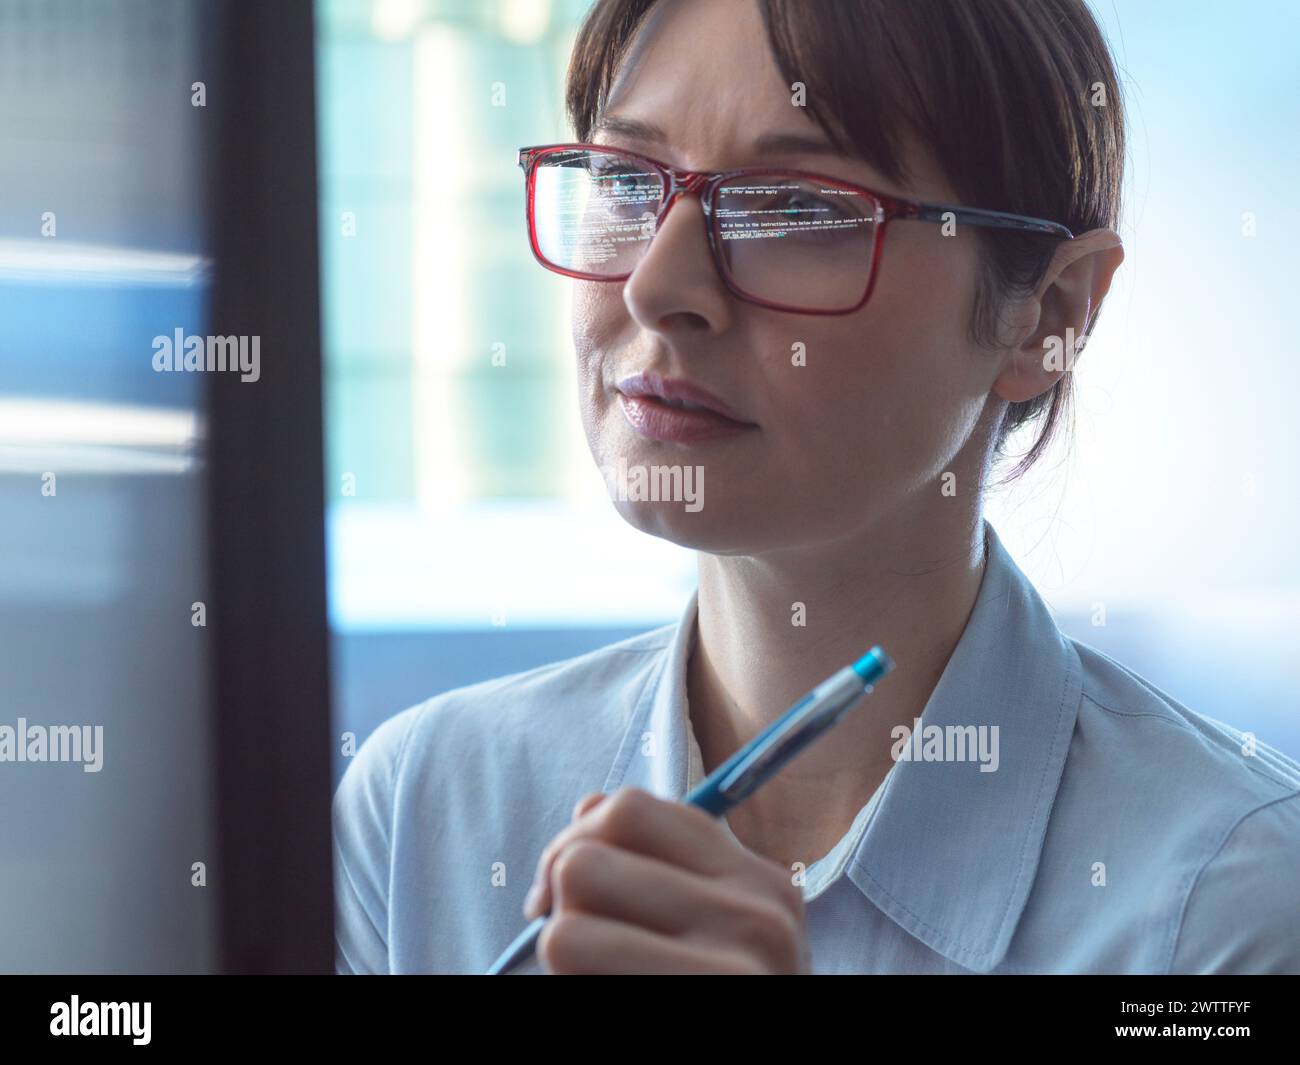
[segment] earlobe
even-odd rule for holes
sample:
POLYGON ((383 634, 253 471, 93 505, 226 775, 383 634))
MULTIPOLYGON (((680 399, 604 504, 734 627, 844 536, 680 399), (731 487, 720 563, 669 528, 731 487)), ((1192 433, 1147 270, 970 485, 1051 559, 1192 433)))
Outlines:
POLYGON ((1048 361, 1045 355, 1037 355, 1026 347, 1020 347, 1009 352, 1010 360, 1004 367, 994 382, 993 391, 999 397, 1013 403, 1028 401, 1048 390, 1058 381, 1064 371, 1047 369, 1045 365, 1048 361))

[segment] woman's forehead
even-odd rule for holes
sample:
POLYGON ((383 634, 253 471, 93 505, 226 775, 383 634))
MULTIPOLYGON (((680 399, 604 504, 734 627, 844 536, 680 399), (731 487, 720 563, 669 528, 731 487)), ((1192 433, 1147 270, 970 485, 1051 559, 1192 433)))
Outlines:
POLYGON ((764 128, 757 120, 725 126, 707 122, 695 124, 669 120, 663 125, 630 109, 627 113, 603 112, 593 125, 587 140, 630 149, 683 169, 713 171, 736 167, 770 165, 810 170, 868 186, 883 193, 932 199, 951 199, 950 190, 931 154, 909 130, 901 133, 902 182, 891 178, 872 162, 835 145, 823 129, 810 119, 794 124, 783 114, 777 126, 764 128))
POLYGON ((756 0, 660 0, 652 6, 627 47, 610 84, 609 93, 587 139, 621 144, 681 168, 703 170, 770 164, 820 171, 897 195, 937 199, 948 198, 951 188, 931 153, 905 120, 897 124, 897 157, 886 159, 863 158, 843 137, 838 147, 812 114, 816 111, 824 118, 836 110, 831 106, 809 107, 812 87, 801 82, 789 83, 779 67, 756 0))
POLYGON ((653 5, 626 50, 609 88, 608 109, 633 106, 671 111, 689 109, 694 102, 712 101, 715 110, 737 109, 744 100, 750 111, 774 115, 791 106, 790 94, 772 52, 755 0, 663 0, 653 5))

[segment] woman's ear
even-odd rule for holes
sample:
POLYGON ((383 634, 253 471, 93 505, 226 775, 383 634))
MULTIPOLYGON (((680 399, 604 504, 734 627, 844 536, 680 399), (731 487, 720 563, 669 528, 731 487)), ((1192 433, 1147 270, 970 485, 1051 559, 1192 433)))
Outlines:
POLYGON ((1085 331, 1110 286, 1114 273, 1125 257, 1121 238, 1112 229, 1095 229, 1060 244, 1036 292, 1025 300, 1018 339, 1008 351, 1004 365, 993 385, 994 394, 1010 402, 1024 402, 1050 389, 1080 358, 1085 331))

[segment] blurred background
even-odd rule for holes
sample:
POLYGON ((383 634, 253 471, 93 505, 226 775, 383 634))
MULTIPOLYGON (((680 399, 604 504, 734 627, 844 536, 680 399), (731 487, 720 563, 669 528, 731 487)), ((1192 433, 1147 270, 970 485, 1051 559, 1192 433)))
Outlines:
MULTIPOLYGON (((634 531, 611 508, 581 432, 568 318, 568 281, 542 270, 529 256, 517 148, 570 139, 561 106, 564 66, 586 0, 317 0, 318 97, 325 362, 329 594, 337 726, 362 738, 383 718, 449 688, 556 660, 676 619, 695 580, 693 553, 634 531)), ((1288 307, 1297 275, 1289 234, 1300 148, 1300 70, 1289 55, 1300 12, 1289 0, 1252 0, 1231 10, 1211 0, 1097 0, 1092 4, 1116 57, 1130 110, 1123 263, 1078 373, 1075 429, 1020 484, 989 500, 986 513, 1069 634, 1115 657, 1191 708, 1248 730, 1300 757, 1300 724, 1292 708, 1300 683, 1300 566, 1296 399, 1300 368, 1288 307)))
MULTIPOLYGON (((568 50, 587 0, 318 0, 314 5, 197 0, 0 0, 0 725, 104 725, 104 766, 0 762, 0 967, 7 971, 204 972, 230 964, 229 934, 253 928, 252 969, 286 967, 261 947, 295 910, 317 915, 317 968, 328 965, 328 795, 294 777, 296 766, 323 763, 328 725, 335 783, 345 767, 340 734, 363 739, 386 716, 453 687, 559 660, 676 619, 696 580, 692 553, 634 531, 616 515, 582 438, 564 281, 533 263, 524 232, 519 146, 568 139, 560 97, 568 50), (208 375, 153 371, 154 337, 215 332, 214 248, 247 215, 239 256, 222 259, 266 299, 247 332, 272 335, 283 320, 299 332, 297 350, 266 350, 262 383, 227 389, 264 408, 226 425, 226 448, 215 448, 208 375), (317 409, 315 335, 286 310, 295 258, 315 291, 311 212, 318 215, 324 434, 294 420, 317 409), (236 72, 217 102, 247 83, 248 155, 214 141, 213 111, 195 102, 193 84, 221 85, 220 70, 236 72), (308 580, 318 532, 328 601, 334 708, 328 706, 321 661, 280 649, 324 626, 308 580), (230 882, 252 867, 284 889, 271 906, 264 881, 237 878, 257 906, 220 905, 194 882, 196 861, 230 882), (227 453, 247 464, 232 477, 257 491, 214 514, 213 472, 227 453), (298 794, 310 795, 315 858, 285 878, 273 861, 306 834, 298 794), (214 697, 232 665, 268 681, 260 702, 214 697), (266 423, 324 453, 324 475, 291 446, 262 447, 266 423), (195 603, 223 606, 225 645, 194 619, 195 603), (207 197, 228 184, 237 203, 219 226, 207 197), (283 132, 309 123, 315 108, 317 157, 283 132), (318 206, 276 184, 289 171, 319 192, 318 206), (210 580, 214 555, 243 583, 238 595, 210 580), (299 37, 255 24, 300 9, 299 37), (317 91, 302 113, 274 72, 317 91), (269 571, 299 584, 246 597, 269 571), (213 7, 243 35, 210 33, 213 7), (276 229, 302 203, 303 233, 276 229), (229 843, 267 825, 242 856, 229 843)), ((1300 12, 1289 0, 1251 0, 1230 10, 1211 0, 1095 0, 1126 86, 1130 126, 1122 269, 1080 368, 1074 432, 1021 485, 989 501, 988 516, 1071 635, 1114 656, 1187 705, 1300 757, 1299 691, 1300 568, 1295 399, 1300 368, 1289 309, 1297 273, 1289 241, 1300 152, 1300 72, 1291 55, 1300 12)))
POLYGON ((80 764, 0 762, 0 967, 7 971, 204 971, 216 954, 215 912, 208 894, 191 886, 190 862, 211 858, 214 844, 207 640, 191 622, 191 604, 208 601, 202 374, 152 372, 155 335, 206 334, 210 260, 203 194, 209 142, 188 88, 204 65, 201 27, 208 11, 202 4, 0 0, 0 677, 0 726, 103 726, 102 769, 87 773, 80 764))
POLYGON ((332 971, 329 827, 329 718, 325 621, 315 184, 313 24, 311 3, 248 4, 237 0, 0 0, 0 751, 0 971, 26 973, 332 971), (154 357, 178 336, 210 354, 228 336, 259 344, 258 379, 164 367, 154 357), (72 735, 93 745, 53 756, 55 738, 72 735))

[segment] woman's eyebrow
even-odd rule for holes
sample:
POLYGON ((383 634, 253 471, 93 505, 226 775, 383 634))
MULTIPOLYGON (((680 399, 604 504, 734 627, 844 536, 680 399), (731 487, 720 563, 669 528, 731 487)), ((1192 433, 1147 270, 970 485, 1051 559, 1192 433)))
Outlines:
MULTIPOLYGON (((801 154, 840 156, 840 151, 825 138, 797 133, 767 133, 756 138, 749 148, 753 156, 801 154)), ((655 124, 643 120, 612 115, 607 115, 598 120, 592 129, 591 137, 601 133, 609 133, 653 144, 663 144, 668 141, 665 132, 655 124)))
POLYGON ((610 133, 650 143, 664 143, 667 137, 661 128, 651 123, 636 119, 607 115, 599 119, 592 128, 590 135, 593 137, 600 133, 610 133))

